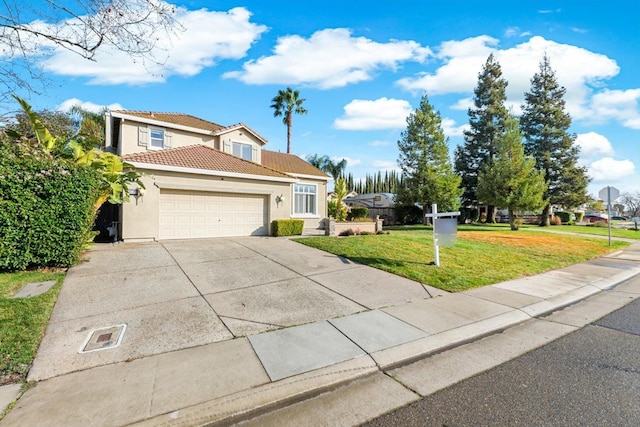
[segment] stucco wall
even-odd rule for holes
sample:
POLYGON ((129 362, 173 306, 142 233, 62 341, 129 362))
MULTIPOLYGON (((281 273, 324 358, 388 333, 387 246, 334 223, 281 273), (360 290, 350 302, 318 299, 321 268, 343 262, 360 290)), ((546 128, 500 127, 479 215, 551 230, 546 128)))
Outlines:
POLYGON ((171 141, 171 148, 182 147, 197 144, 201 144, 227 152, 232 153, 232 142, 239 142, 250 144, 254 149, 253 161, 260 164, 261 158, 260 151, 263 144, 254 136, 243 129, 234 130, 219 136, 206 135, 159 126, 153 126, 128 120, 123 120, 121 127, 120 137, 118 145, 118 154, 122 155, 143 152, 151 149, 147 146, 139 145, 139 132, 140 128, 149 128, 151 127, 163 129, 170 135, 171 141))

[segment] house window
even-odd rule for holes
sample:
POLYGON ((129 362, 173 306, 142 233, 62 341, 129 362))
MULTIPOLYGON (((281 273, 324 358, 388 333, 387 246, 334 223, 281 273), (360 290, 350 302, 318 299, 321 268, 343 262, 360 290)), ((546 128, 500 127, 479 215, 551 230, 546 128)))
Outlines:
POLYGON ((233 142, 232 146, 232 150, 233 155, 250 161, 252 160, 252 147, 250 144, 246 144, 237 142, 233 142))
POLYGON ((300 184, 294 184, 294 215, 317 215, 317 190, 316 185, 300 184))
POLYGON ((165 133, 163 129, 151 128, 149 133, 150 137, 149 140, 149 144, 150 148, 160 149, 164 148, 164 141, 165 137, 164 133, 165 133))

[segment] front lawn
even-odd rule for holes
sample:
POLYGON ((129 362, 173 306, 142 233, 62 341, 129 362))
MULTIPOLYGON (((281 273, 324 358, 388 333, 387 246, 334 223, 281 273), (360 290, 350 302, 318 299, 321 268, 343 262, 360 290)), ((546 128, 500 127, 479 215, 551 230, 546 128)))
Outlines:
POLYGON ((414 226, 405 228, 395 227, 389 234, 342 237, 309 237, 296 240, 301 243, 377 268, 448 291, 458 291, 539 273, 585 261, 627 246, 628 243, 614 241, 609 249, 607 240, 521 230, 516 232, 496 227, 477 228, 466 226, 461 227, 455 247, 440 247, 440 267, 433 266, 433 238, 431 228, 422 226, 414 226))
POLYGON ((33 360, 40 342, 43 336, 62 283, 65 273, 61 271, 48 271, 44 272, 31 271, 27 272, 7 273, 0 274, 0 385, 18 382, 25 378, 33 360), (24 284, 48 281, 56 280, 57 282, 50 290, 43 294, 28 298, 11 298, 24 284))
MULTIPOLYGON (((560 231, 604 236, 608 236, 608 226, 580 225, 565 225, 561 226, 554 226, 547 228, 551 231, 557 230, 560 231)), ((632 228, 618 228, 616 222, 612 223, 611 233, 612 237, 628 238, 633 239, 640 239, 640 230, 636 230, 632 228)))

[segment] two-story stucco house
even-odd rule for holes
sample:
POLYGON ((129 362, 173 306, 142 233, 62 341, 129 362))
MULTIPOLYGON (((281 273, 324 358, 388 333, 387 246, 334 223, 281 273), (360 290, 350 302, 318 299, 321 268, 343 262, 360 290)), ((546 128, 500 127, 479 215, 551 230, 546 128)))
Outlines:
POLYGON ((131 201, 108 213, 118 224, 118 238, 127 241, 136 241, 234 236, 269 235, 271 221, 275 219, 294 218, 304 219, 305 229, 321 229, 327 213, 327 175, 295 155, 264 150, 265 139, 243 123, 226 127, 186 114, 131 111, 110 111, 106 117, 106 149, 119 155, 144 175, 145 190, 130 188, 131 201))

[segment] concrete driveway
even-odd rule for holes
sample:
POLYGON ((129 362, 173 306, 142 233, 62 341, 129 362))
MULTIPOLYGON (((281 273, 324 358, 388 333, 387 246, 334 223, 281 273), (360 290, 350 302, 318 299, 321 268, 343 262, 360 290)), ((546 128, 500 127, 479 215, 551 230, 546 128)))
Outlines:
POLYGON ((399 305, 443 294, 440 290, 347 260, 282 238, 264 237, 247 237, 95 246, 88 254, 87 260, 69 270, 46 332, 29 375, 29 380, 41 380, 84 369, 261 333, 266 331, 340 317, 368 310, 399 305), (93 331, 118 325, 126 325, 122 341, 116 349, 80 353, 93 331))

